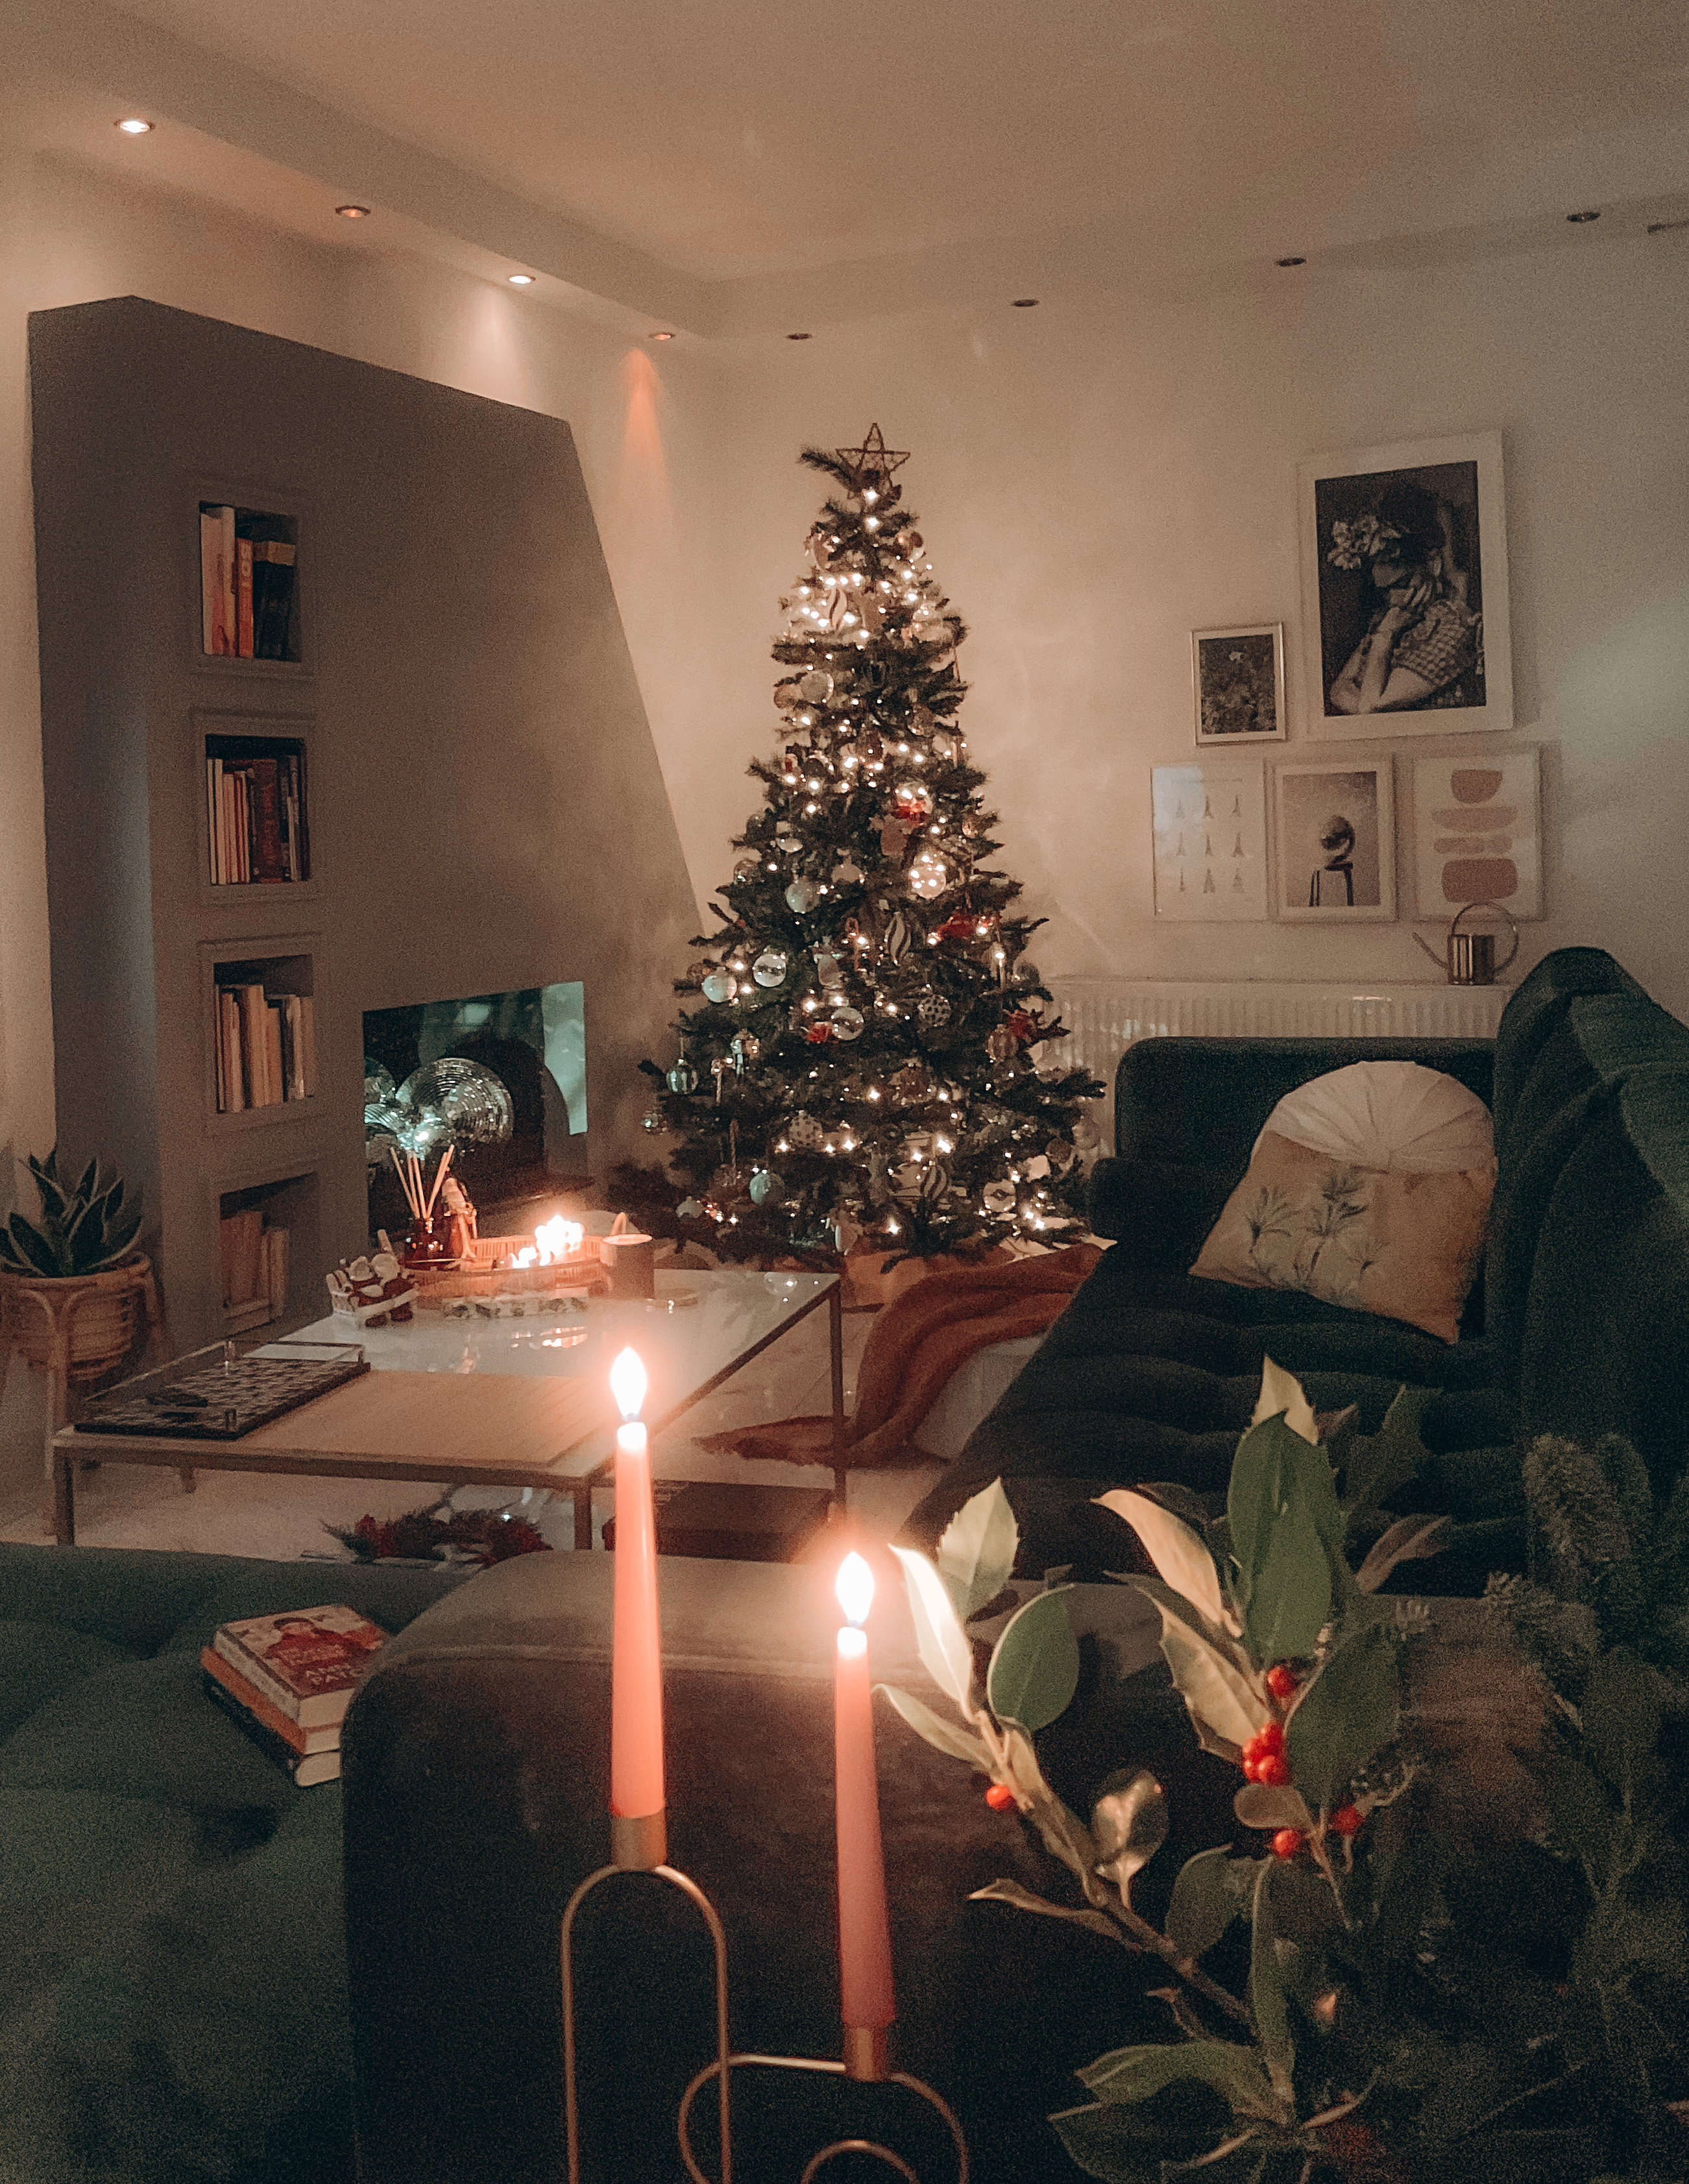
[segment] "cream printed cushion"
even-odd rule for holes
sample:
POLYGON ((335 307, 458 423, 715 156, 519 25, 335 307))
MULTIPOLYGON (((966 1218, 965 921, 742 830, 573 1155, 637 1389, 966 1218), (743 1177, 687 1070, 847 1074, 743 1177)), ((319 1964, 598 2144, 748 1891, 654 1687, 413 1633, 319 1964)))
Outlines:
POLYGON ((1491 1118, 1483 1103, 1453 1078, 1410 1062, 1362 1062, 1314 1080, 1279 1102, 1257 1140, 1249 1167, 1190 1269, 1192 1275, 1244 1286, 1300 1290, 1344 1307, 1400 1319, 1452 1343, 1458 1338, 1459 1316, 1481 1256, 1496 1170, 1491 1118))

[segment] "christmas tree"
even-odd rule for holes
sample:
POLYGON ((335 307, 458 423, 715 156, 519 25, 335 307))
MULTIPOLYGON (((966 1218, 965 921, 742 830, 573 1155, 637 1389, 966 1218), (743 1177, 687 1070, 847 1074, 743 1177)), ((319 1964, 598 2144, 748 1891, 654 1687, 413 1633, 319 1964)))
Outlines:
POLYGON ((877 425, 860 447, 802 454, 833 487, 805 545, 808 565, 781 604, 789 622, 773 648, 781 754, 751 762, 764 801, 743 833, 718 923, 675 990, 700 1000, 677 1023, 683 1051, 670 1069, 643 1065, 662 1089, 645 1126, 679 1136, 669 1165, 682 1184, 678 1226, 728 1256, 830 1256, 864 1240, 898 1251, 973 1251, 1006 1237, 1031 1234, 1055 1241, 1083 1226, 1084 1155, 1097 1137, 1080 1104, 1104 1089, 1085 1072, 1050 1059, 1064 1028, 1042 1013, 1051 998, 1022 951, 1038 923, 1012 912, 1021 885, 988 863, 999 846, 956 718, 966 690, 956 660, 966 628, 941 592, 895 476, 907 454, 886 448, 877 425))

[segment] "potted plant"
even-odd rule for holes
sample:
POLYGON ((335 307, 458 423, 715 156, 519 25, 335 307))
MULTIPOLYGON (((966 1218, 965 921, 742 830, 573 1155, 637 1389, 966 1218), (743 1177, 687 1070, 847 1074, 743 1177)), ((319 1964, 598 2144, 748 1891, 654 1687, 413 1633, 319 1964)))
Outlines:
POLYGON ((33 1368, 53 1372, 56 1364, 71 1384, 86 1384, 104 1375, 127 1358, 144 1310, 153 1319, 151 1261, 134 1249, 142 1216, 138 1195, 127 1199, 121 1174, 106 1172, 96 1156, 70 1184, 59 1176, 56 1147, 44 1160, 31 1155, 26 1162, 41 1202, 38 1223, 14 1212, 0 1234, 0 1301, 9 1344, 33 1368))

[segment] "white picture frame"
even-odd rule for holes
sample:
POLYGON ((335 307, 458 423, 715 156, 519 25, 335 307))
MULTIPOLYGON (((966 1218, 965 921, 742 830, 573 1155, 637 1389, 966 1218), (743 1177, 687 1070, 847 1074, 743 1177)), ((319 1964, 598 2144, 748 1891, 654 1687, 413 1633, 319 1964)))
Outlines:
POLYGON ((1305 666, 1303 708, 1307 734, 1322 740, 1513 729, 1513 716, 1502 435, 1496 431, 1313 455, 1298 465, 1298 521, 1303 606, 1305 666))
POLYGON ((1191 632, 1195 740, 1199 748, 1236 750, 1264 743, 1282 743, 1287 739, 1284 627, 1281 621, 1191 632))
POLYGON ((1260 760, 1208 756, 1195 761, 1151 768, 1152 845, 1155 918, 1162 922, 1224 922, 1263 921, 1268 916, 1269 894, 1264 768, 1260 760))
POLYGON ((1396 917, 1393 767, 1391 757, 1343 754, 1324 760, 1280 766, 1274 769, 1275 912, 1280 919, 1312 923, 1391 922, 1396 917))
POLYGON ((1492 901, 1517 922, 1544 916, 1539 746, 1530 746, 1509 751, 1413 756, 1412 794, 1415 910, 1418 917, 1447 923, 1462 907, 1474 901, 1492 901))

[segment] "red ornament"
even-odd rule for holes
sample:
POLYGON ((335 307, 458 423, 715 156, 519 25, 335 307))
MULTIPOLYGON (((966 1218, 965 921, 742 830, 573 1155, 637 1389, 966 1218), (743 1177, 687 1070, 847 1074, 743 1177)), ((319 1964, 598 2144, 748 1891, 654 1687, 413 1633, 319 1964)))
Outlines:
POLYGON ((1281 1702, 1286 1701, 1299 1687, 1299 1678, 1287 1664, 1281 1663, 1269 1668, 1265 1679, 1268 1688, 1274 1696, 1281 1702))
POLYGON ((1352 1837, 1358 1832, 1364 1824, 1365 1816, 1357 1806, 1351 1804, 1338 1808, 1331 1816, 1329 1825, 1331 1830, 1344 1837, 1352 1837))
POLYGON ((1296 1856, 1304 1840, 1302 1831, 1292 1828, 1285 1828, 1279 1830, 1273 1836, 1271 1847, 1274 1855, 1282 1859, 1289 1859, 1296 1856))
POLYGON ((821 1022, 809 1025, 805 1029, 804 1036, 809 1043, 819 1045, 831 1042, 836 1035, 831 1022, 821 1022))
POLYGON ((1017 1802, 1013 1791, 1006 1784, 994 1783, 984 1792, 984 1801, 990 1809, 1000 1814, 1013 1808, 1017 1802))
POLYGON ((1026 1010, 1016 1009, 1006 1017, 1003 1028, 1017 1044, 1029 1043, 1040 1036, 1040 1028, 1034 1018, 1026 1010))
POLYGON ((978 937, 978 922, 973 914, 960 911, 953 913, 937 928, 939 939, 942 941, 971 941, 978 937))

